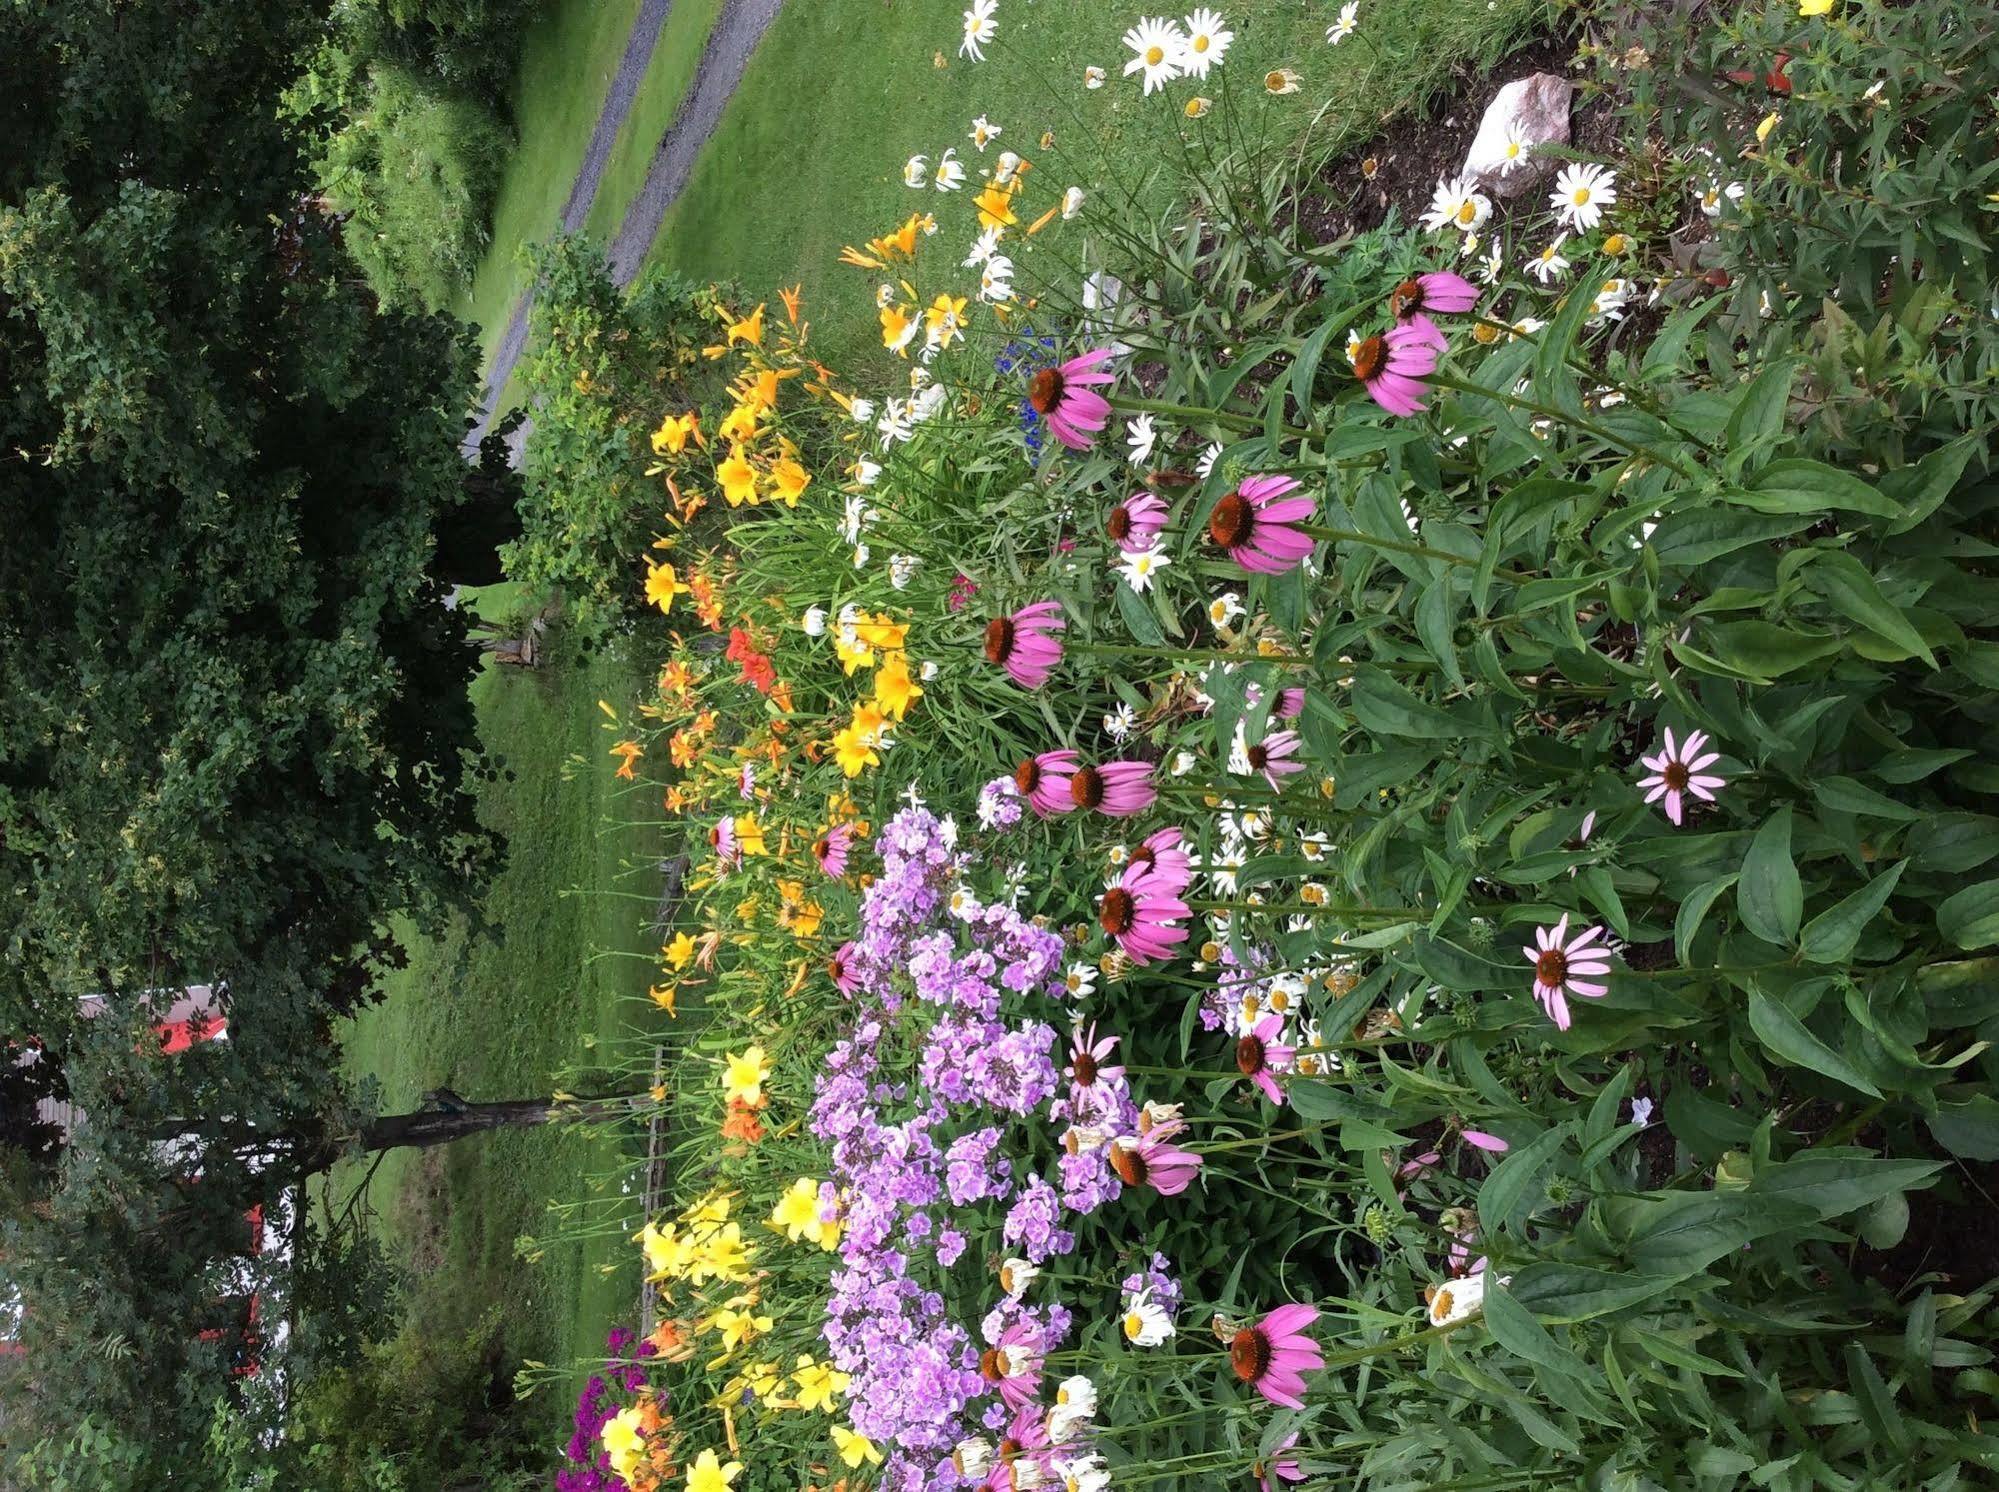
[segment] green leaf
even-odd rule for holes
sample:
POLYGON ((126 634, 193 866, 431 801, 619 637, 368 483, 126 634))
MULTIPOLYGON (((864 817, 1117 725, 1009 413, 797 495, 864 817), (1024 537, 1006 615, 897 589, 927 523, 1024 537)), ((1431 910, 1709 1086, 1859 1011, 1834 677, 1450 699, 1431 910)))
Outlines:
POLYGON ((1922 657, 1933 668, 1937 667, 1935 656, 1908 616, 1882 593, 1871 572, 1852 555, 1841 551, 1819 550, 1814 561, 1802 568, 1805 582, 1834 608, 1837 613, 1904 649, 1906 653, 1922 657))
POLYGON ((1960 948, 1971 950, 1981 949, 1999 942, 1999 880, 1989 880, 1959 891, 1945 900, 1937 909, 1937 924, 1942 935, 1960 948))
POLYGON ((1148 646, 1164 646, 1165 636, 1159 623, 1148 604, 1120 577, 1114 587, 1114 594, 1120 615, 1136 640, 1148 646))
POLYGON ((1365 729, 1379 734, 1420 739, 1452 739, 1483 734, 1482 728, 1422 700, 1377 669, 1359 669, 1349 699, 1355 717, 1365 729))
POLYGON ((1674 933, 1676 956, 1681 964, 1690 965, 1692 944, 1707 913, 1715 900, 1738 880, 1738 873, 1731 873, 1699 886, 1683 900, 1676 914, 1674 933))
POLYGON ((1649 542, 1662 565, 1691 568, 1740 549, 1794 534, 1811 525, 1812 519, 1802 515, 1762 515, 1746 517, 1738 511, 1707 509, 1667 515, 1649 542))
POLYGON ((1619 1311, 1653 1298, 1670 1289, 1679 1281, 1677 1276, 1649 1276, 1549 1261, 1529 1265, 1514 1276, 1508 1288, 1513 1297, 1544 1322, 1574 1323, 1619 1311))
POLYGON ((1487 1177, 1479 1190, 1478 1207, 1481 1218, 1490 1226, 1500 1226, 1511 1232, 1518 1232, 1514 1215, 1526 1202, 1530 1188, 1537 1186, 1541 1176, 1570 1135, 1573 1125, 1566 1122, 1543 1133, 1527 1144, 1511 1151, 1487 1177))
POLYGON ((1788 458, 1771 463, 1755 474, 1748 491, 1726 493, 1728 500, 1766 512, 1819 513, 1832 507, 1879 516, 1897 516, 1903 509, 1860 477, 1821 462, 1800 458, 1788 458))
POLYGON ((1920 1186, 1944 1168, 1945 1162, 1886 1159, 1850 1152, 1843 1154, 1807 1153, 1796 1159, 1759 1168, 1747 1187, 1747 1194, 1759 1205, 1804 1210, 1817 1221, 1826 1222, 1870 1206, 1888 1195, 1920 1186))
POLYGON ((1926 1117, 1926 1123, 1936 1141, 1953 1155, 1980 1162, 1999 1161, 1999 1101, 1989 1094, 1980 1093, 1960 1102, 1939 1104, 1935 1112, 1926 1117))
POLYGON ((1808 961, 1827 964, 1844 962, 1850 957, 1861 933, 1887 902, 1908 863, 1905 859, 1817 916, 1804 928, 1801 940, 1802 954, 1808 961))
POLYGON ((1710 654, 1743 673, 1763 678, 1777 678, 1841 650, 1841 640, 1826 633, 1810 632, 1757 619, 1706 625, 1701 634, 1710 654))
POLYGON ((1881 1091, 1841 1056, 1823 1043, 1786 1007, 1755 989, 1749 995, 1748 1016, 1751 1027, 1768 1050, 1793 1065, 1802 1066, 1875 1098, 1882 1097, 1881 1091))
POLYGON ((1759 938, 1779 946, 1789 945, 1799 930, 1803 907, 1802 887, 1791 853, 1792 812, 1787 805, 1767 820, 1757 832, 1745 856, 1737 887, 1737 907, 1747 928, 1759 938))
POLYGON ((1488 1288, 1483 1301, 1484 1321, 1497 1342, 1516 1356, 1576 1386, 1584 1386, 1596 1376, 1575 1353, 1559 1343, 1506 1288, 1488 1288))
POLYGON ((1799 362, 1797 358, 1777 358, 1772 360, 1746 385, 1731 414, 1724 432, 1726 444, 1735 451, 1767 444, 1778 439, 1786 430, 1789 396, 1799 362))
POLYGON ((1928 817, 1925 813, 1886 796, 1850 777, 1835 775, 1813 779, 1814 795, 1827 807, 1838 811, 1893 821, 1915 821, 1928 817))

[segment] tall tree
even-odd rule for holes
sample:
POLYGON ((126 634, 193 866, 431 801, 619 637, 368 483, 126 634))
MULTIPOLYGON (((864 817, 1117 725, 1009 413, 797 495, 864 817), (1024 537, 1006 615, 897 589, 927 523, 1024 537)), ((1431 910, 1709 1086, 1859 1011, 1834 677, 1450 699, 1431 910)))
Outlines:
POLYGON ((491 849, 473 814, 469 676, 477 661, 439 561, 438 534, 474 569, 491 564, 480 515, 503 508, 457 454, 475 384, 471 344, 449 319, 384 313, 355 283, 332 226, 311 206, 305 164, 277 101, 326 22, 324 2, 235 0, 135 6, 126 0, 9 0, 0 12, 0 879, 0 1030, 44 1040, 88 1122, 64 1157, 59 1186, 3 1244, 29 1293, 29 1346, 96 1342, 91 1370, 36 1373, 39 1409, 58 1421, 93 1394, 197 1428, 207 1404, 187 1386, 201 1350, 187 1328, 212 1265, 237 1246, 243 1211, 283 1180, 255 1158, 218 1146, 193 1168, 161 1152, 160 1125, 191 1113, 272 1133, 339 1128, 353 1108, 328 1052, 335 1021, 367 995, 397 913, 427 917, 474 887, 491 849), (146 991, 225 980, 232 1039, 168 1060, 150 1037, 146 991), (63 1269, 110 1258, 129 1262, 65 1290, 63 1269), (84 994, 107 996, 103 1018, 79 1018, 84 994))

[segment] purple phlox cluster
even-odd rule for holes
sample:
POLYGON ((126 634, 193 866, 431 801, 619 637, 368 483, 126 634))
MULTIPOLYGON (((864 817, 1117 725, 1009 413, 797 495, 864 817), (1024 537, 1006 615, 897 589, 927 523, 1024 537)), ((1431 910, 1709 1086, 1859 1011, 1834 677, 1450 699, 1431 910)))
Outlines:
POLYGON ((657 1354, 650 1342, 641 1342, 627 1355, 637 1338, 631 1329, 618 1326, 605 1339, 608 1362, 605 1374, 593 1374, 584 1384, 573 1415, 573 1434, 564 1447, 565 1466, 556 1472, 555 1492, 629 1492, 628 1484, 612 1471, 608 1454, 601 1445, 603 1427, 624 1407, 613 1392, 614 1382, 630 1393, 644 1388, 647 1381, 644 1360, 657 1354))
POLYGON ((1023 802, 1013 778, 1009 775, 993 779, 982 786, 977 799, 977 819, 981 827, 990 830, 1011 828, 1019 823, 1023 815, 1023 802))
POLYGON ((1039 1175, 1030 1177, 1004 1219, 1002 1230, 1002 1241, 1033 1263, 1041 1263, 1053 1255, 1070 1253, 1075 1247, 1075 1236, 1059 1226, 1063 1208, 1060 1194, 1039 1175))
POLYGON ((1013 1190, 1012 1161, 998 1152, 1002 1132, 996 1127, 986 1127, 966 1134, 952 1142, 947 1152, 946 1188, 951 1201, 955 1206, 967 1206, 986 1198, 1005 1199, 1013 1190))
POLYGON ((1170 1261, 1163 1253, 1155 1252, 1147 1265, 1127 1276, 1122 1282, 1123 1295, 1127 1300, 1143 1291, 1151 1290, 1150 1298, 1170 1317, 1176 1316, 1184 1297, 1181 1284, 1172 1273, 1170 1261))

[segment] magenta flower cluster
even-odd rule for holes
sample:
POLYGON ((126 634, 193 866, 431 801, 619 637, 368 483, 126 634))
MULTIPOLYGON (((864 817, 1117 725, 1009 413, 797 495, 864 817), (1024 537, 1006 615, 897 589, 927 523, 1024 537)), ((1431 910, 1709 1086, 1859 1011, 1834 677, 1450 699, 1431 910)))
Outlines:
POLYGON ((573 1416, 573 1435, 564 1447, 565 1465, 556 1473, 555 1492, 629 1492, 628 1484, 613 1472, 600 1438, 604 1425, 625 1407, 615 1391, 636 1393, 646 1385, 645 1360, 657 1355, 651 1342, 639 1342, 632 1330, 621 1326, 611 1330, 606 1341, 607 1365, 604 1373, 591 1375, 580 1394, 573 1416))

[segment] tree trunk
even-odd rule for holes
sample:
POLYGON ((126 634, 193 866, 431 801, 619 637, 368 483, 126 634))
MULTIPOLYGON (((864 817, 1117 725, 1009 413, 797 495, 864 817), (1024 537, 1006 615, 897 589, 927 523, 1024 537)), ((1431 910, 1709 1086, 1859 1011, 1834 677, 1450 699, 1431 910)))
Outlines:
POLYGON ((430 1148, 472 1135, 507 1128, 536 1126, 547 1123, 600 1121, 629 1113, 634 1102, 650 1097, 645 1090, 562 1103, 546 1098, 457 1105, 377 1118, 359 1131, 359 1150, 370 1153, 397 1148, 430 1148))

